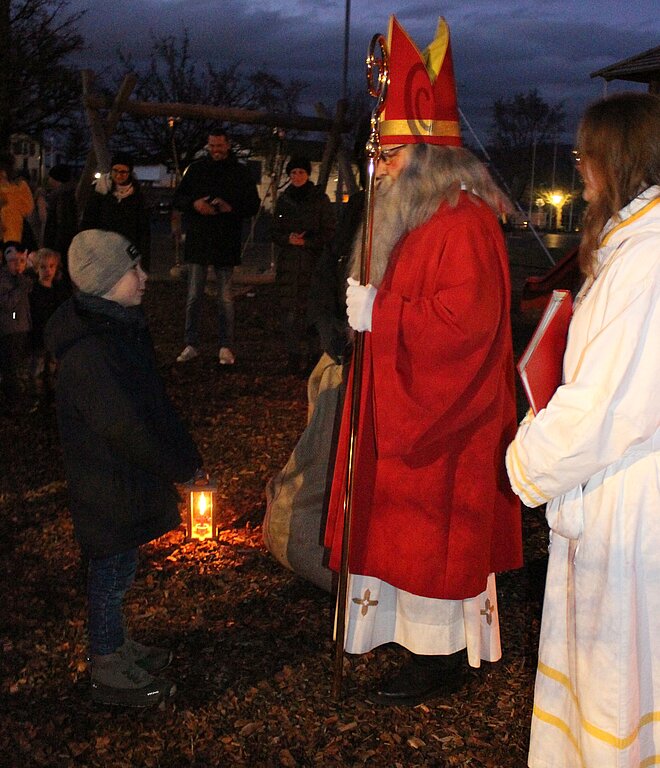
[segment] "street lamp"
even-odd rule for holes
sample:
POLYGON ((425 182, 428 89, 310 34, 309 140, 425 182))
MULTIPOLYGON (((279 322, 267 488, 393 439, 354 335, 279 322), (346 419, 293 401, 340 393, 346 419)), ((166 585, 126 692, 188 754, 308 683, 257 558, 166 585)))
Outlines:
POLYGON ((540 200, 545 204, 547 204, 553 207, 555 212, 555 229, 561 229, 562 225, 562 211, 564 206, 572 196, 570 193, 565 193, 560 190, 552 190, 554 191, 542 192, 540 200))
POLYGON ((549 201, 555 209, 556 223, 556 229, 562 229, 562 212, 564 204, 571 198, 570 194, 563 193, 559 191, 556 191, 551 193, 549 201))

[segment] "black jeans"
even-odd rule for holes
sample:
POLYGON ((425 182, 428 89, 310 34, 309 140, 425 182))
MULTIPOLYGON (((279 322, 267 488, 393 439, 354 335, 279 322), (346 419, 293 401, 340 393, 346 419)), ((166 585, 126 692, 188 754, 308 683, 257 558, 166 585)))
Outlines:
POLYGON ((27 333, 14 333, 0 336, 0 371, 1 381, 0 386, 7 403, 15 406, 22 392, 19 375, 22 366, 27 364, 28 335, 27 333))

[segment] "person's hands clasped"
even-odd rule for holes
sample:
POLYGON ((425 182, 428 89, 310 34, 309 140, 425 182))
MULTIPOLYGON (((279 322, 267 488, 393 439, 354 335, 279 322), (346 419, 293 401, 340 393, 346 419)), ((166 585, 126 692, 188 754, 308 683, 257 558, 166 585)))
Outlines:
POLYGON ((223 213, 228 213, 233 210, 232 206, 226 201, 223 198, 218 197, 211 199, 210 203, 216 210, 216 212, 223 213))
POLYGON ((206 216, 212 216, 217 215, 220 213, 228 213, 232 211, 232 206, 223 199, 218 197, 212 199, 208 196, 194 201, 193 206, 197 213, 206 216))
POLYGON ((346 297, 347 314, 349 325, 356 331, 360 332, 367 331, 371 331, 373 304, 376 298, 377 290, 372 284, 362 285, 354 279, 349 277, 346 297))
POLYGON ((219 213, 218 209, 210 203, 209 197, 206 197, 197 199, 193 202, 193 206, 196 212, 204 216, 213 216, 219 213))
POLYGON ((289 235, 288 241, 290 245, 299 246, 305 247, 305 232, 291 232, 289 235))

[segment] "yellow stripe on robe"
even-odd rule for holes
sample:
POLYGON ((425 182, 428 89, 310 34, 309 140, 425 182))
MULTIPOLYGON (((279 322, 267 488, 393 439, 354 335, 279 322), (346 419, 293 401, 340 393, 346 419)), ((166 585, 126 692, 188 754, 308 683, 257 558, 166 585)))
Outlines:
MULTIPOLYGON (((645 726, 655 722, 660 722, 660 711, 654 711, 641 716, 639 723, 628 736, 621 738, 590 723, 583 717, 578 699, 570 683, 569 676, 539 661, 538 666, 538 672, 562 685, 570 694, 574 701, 580 716, 581 726, 589 735, 617 749, 622 750, 628 748, 637 738, 641 729, 645 726)), ((578 740, 568 724, 559 718, 535 706, 533 714, 543 721, 556 726, 565 733, 573 745, 577 748, 578 740)))

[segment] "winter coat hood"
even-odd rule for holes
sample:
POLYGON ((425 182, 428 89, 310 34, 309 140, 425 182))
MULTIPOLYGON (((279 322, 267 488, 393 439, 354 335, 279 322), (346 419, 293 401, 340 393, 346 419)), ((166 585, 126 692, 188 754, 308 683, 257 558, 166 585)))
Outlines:
POLYGON ((72 347, 87 337, 115 333, 118 325, 125 326, 127 331, 132 326, 136 330, 146 328, 146 321, 141 307, 123 307, 115 302, 99 297, 79 293, 58 307, 47 324, 45 330, 44 339, 46 347, 58 360, 72 347))

